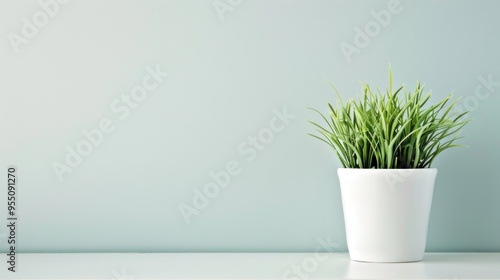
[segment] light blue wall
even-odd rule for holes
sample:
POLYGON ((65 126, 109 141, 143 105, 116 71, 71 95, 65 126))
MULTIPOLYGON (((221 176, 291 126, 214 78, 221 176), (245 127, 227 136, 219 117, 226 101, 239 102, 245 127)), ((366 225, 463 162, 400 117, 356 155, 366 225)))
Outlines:
MULTIPOLYGON (((38 1, 0 1, 0 130, 0 171, 2 182, 6 181, 6 165, 15 164, 19 169, 18 247, 21 252, 236 251, 313 251, 321 238, 335 244, 335 251, 347 250, 336 167, 340 164, 327 147, 307 136, 312 130, 305 120, 317 117, 305 108, 309 106, 326 110, 326 102, 335 100, 325 79, 334 83, 345 98, 359 96, 361 80, 385 88, 388 64, 392 64, 396 83, 414 86, 417 79, 425 82, 437 101, 451 92, 462 97, 474 120, 464 131, 466 148, 448 151, 434 164, 439 170, 432 210, 427 247, 429 251, 500 251, 499 124, 500 84, 480 88, 476 97, 475 91, 483 79, 500 80, 499 1, 403 1, 399 4, 386 1, 227 1, 75 1, 50 7, 53 15, 45 22, 38 1), (53 169, 54 162, 66 165, 67 145, 73 149, 85 141, 82 130, 95 130, 103 120, 113 127, 71 173, 64 173, 60 183, 53 169), (231 171, 229 184, 208 200, 208 206, 184 220, 178 207, 193 207, 194 189, 201 190, 213 180, 210 172, 231 171), (148 66, 169 73, 126 115, 120 95, 127 95, 149 75, 148 66), (42 26, 27 37, 22 34, 24 16, 32 23, 34 15, 42 26), (355 43, 356 28, 372 30, 368 41, 355 43), (267 143, 252 148, 249 137, 260 135, 267 143), (348 44, 357 48, 352 55, 345 55, 340 47, 348 44), (372 11, 381 16, 391 14, 390 20, 378 24, 372 11), (292 115, 284 121, 277 116, 276 110, 292 115)), ((6 219, 6 192, 3 186, 0 195, 0 222, 6 219)), ((0 249, 6 250, 6 227, 0 227, 0 249)))

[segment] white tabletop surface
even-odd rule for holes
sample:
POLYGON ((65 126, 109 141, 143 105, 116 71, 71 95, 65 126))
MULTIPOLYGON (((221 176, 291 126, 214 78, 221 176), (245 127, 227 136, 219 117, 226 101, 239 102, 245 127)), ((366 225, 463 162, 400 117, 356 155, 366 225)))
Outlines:
POLYGON ((159 253, 147 254, 135 253, 113 254, 18 254, 17 273, 8 272, 6 262, 1 263, 0 279, 115 279, 120 280, 143 279, 306 279, 500 279, 500 253, 427 253, 423 262, 407 263, 365 263, 351 261, 347 253, 333 253, 318 255, 311 253, 159 253))

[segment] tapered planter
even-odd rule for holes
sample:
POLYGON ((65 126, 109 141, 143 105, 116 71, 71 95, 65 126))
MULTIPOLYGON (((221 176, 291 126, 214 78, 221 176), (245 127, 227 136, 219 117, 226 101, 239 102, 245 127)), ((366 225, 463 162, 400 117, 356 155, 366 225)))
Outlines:
POLYGON ((422 260, 426 244, 429 216, 431 208, 434 184, 438 169, 433 168, 417 169, 361 169, 339 168, 338 173, 340 182, 348 248, 350 257, 353 261, 378 262, 412 262, 422 260))

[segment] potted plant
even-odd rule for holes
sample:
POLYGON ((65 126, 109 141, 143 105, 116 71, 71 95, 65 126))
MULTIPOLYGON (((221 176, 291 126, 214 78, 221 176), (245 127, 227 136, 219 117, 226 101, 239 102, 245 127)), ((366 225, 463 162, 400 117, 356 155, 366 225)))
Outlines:
POLYGON ((407 92, 404 85, 393 91, 392 71, 389 67, 389 85, 386 92, 374 91, 366 84, 362 82, 362 97, 358 100, 351 99, 343 103, 337 90, 332 86, 339 99, 339 105, 335 108, 329 103, 329 114, 325 116, 315 108, 324 121, 324 126, 312 121, 319 134, 309 134, 330 146, 344 167, 338 169, 349 254, 352 260, 371 262, 409 262, 422 260, 426 243, 428 223, 437 168, 431 168, 434 159, 444 150, 462 145, 456 144, 460 131, 470 120, 465 119, 466 112, 458 114, 453 109, 458 100, 452 101, 452 94, 431 106, 427 104, 431 97, 431 92, 424 93, 424 88, 419 82, 413 92, 407 92))

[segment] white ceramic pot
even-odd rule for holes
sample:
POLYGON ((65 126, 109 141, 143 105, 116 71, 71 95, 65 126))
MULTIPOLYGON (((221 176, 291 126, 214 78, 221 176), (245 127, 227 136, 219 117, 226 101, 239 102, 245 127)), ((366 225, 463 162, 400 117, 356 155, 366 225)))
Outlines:
POLYGON ((428 224, 437 169, 433 168, 419 169, 360 169, 338 168, 338 174, 340 182, 348 248, 351 259, 356 261, 375 262, 410 262, 423 260, 426 243, 428 224))

